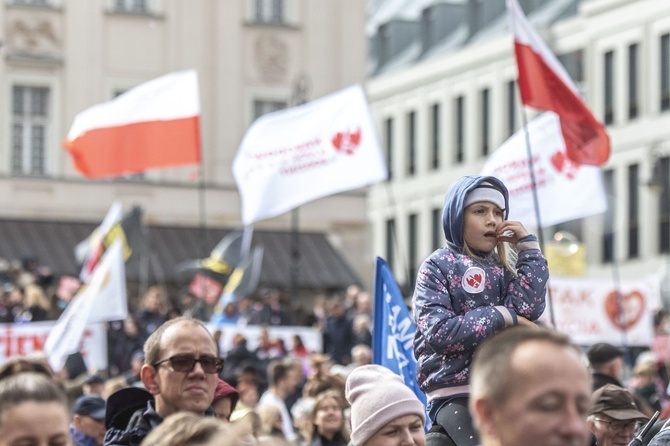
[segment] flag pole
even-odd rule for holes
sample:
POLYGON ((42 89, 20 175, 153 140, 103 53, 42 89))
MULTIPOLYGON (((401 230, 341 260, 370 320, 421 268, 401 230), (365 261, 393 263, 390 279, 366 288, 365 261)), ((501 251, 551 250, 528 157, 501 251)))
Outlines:
MULTIPOLYGON (((300 239, 299 228, 299 207, 295 207, 291 212, 291 271, 290 294, 293 306, 297 303, 298 286, 300 271, 300 250, 299 243, 300 239)), ((303 72, 295 82, 290 100, 290 105, 294 107, 306 103, 309 91, 310 83, 308 76, 303 72)))
MULTIPOLYGON (((539 201, 537 191, 534 166, 528 124, 527 112, 526 108, 522 106, 522 115, 529 171, 531 182, 531 188, 533 199, 534 209, 537 225, 538 239, 541 251, 544 251, 544 245, 543 227, 541 221, 541 214, 539 206, 539 201)), ((549 315, 550 321, 553 327, 556 328, 553 306, 553 301, 551 293, 551 288, 547 285, 547 306, 549 310, 549 315)))
POLYGON ((608 194, 608 209, 611 209, 611 213, 613 222, 612 229, 609 235, 611 239, 612 259, 612 277, 616 299, 615 300, 623 324, 621 326, 621 341, 626 363, 632 366, 633 360, 628 343, 628 338, 624 308, 623 303, 623 296, 621 290, 621 282, 618 258, 617 253, 617 230, 616 219, 617 215, 616 200, 613 194, 615 190, 611 189, 608 194))

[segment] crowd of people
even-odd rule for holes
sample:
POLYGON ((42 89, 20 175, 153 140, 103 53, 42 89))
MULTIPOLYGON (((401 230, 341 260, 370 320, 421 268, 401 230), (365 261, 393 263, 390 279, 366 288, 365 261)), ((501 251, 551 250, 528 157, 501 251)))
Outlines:
MULTIPOLYGON (((148 445, 426 446, 505 446, 534 445, 583 446, 670 445, 670 347, 667 315, 659 314, 656 323, 658 334, 651 349, 634 352, 603 342, 585 348, 573 344, 568 336, 536 323, 544 309, 549 270, 537 240, 520 222, 507 220, 509 198, 506 186, 494 177, 466 176, 454 183, 447 193, 442 219, 447 243, 427 258, 419 270, 411 306, 417 329, 413 344, 417 365, 416 381, 428 398, 426 407, 400 376, 372 362, 372 296, 352 284, 343 298, 317 299, 312 312, 299 318, 317 329, 324 351, 311 351, 298 333, 289 342, 272 336, 268 327, 295 323, 296 313, 285 309, 278 290, 263 290, 257 299, 247 296, 216 311, 188 291, 175 304, 159 286, 149 288, 130 318, 108 324, 109 368, 88 371, 80 355, 71 355, 63 370, 53 371, 44 356, 14 357, 0 368, 0 446, 6 437, 30 444, 105 446, 148 445), (211 327, 239 329, 230 346, 221 343, 221 331, 211 327), (262 327, 252 349, 242 327, 251 325, 262 327)), ((60 302, 27 297, 30 286, 43 290, 49 274, 39 273, 34 261, 16 270, 3 294, 2 305, 5 320, 15 323, 43 320, 58 313, 60 302)))

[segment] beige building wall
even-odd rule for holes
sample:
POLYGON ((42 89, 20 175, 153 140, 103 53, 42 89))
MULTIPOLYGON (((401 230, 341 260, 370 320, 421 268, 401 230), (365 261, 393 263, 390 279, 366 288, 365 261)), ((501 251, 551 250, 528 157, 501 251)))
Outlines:
MULTIPOLYGON (((198 225, 203 214, 208 226, 240 227, 240 204, 230 165, 243 135, 254 118, 254 101, 289 102, 299 77, 307 78, 307 99, 314 99, 363 80, 366 53, 365 0, 284 0, 281 23, 261 22, 255 18, 257 3, 270 8, 275 1, 234 0, 4 0, 0 6, 0 130, 0 218, 27 218, 100 221, 113 201, 120 198, 126 210, 136 204, 141 205, 150 224, 198 225), (94 104, 109 100, 122 91, 164 74, 195 67, 199 76, 201 108, 202 176, 199 180, 198 165, 147 172, 142 179, 88 180, 79 175, 61 145, 77 113, 94 104), (14 86, 48 88, 44 165, 43 173, 16 172, 12 163, 12 102, 14 86), (146 10, 136 12, 131 9, 144 3, 146 10)), ((300 231, 325 231, 365 282, 371 283, 373 259, 369 251, 364 189, 321 199, 299 208, 300 231)), ((256 228, 291 230, 290 214, 257 223, 256 228)))

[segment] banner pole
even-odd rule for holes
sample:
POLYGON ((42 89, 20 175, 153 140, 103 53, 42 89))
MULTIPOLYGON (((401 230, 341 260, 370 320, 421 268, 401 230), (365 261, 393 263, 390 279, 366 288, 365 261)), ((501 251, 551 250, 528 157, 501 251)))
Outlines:
MULTIPOLYGON (((541 214, 539 206, 539 201, 537 191, 537 185, 535 177, 533 158, 531 147, 530 136, 528 128, 527 109, 522 105, 522 117, 526 144, 526 148, 533 200, 535 214, 537 226, 538 239, 541 251, 544 251, 545 243, 544 245, 543 227, 541 221, 541 214)), ((552 327, 556 329, 556 325, 553 308, 553 301, 549 284, 547 284, 547 306, 549 310, 549 317, 552 327)))

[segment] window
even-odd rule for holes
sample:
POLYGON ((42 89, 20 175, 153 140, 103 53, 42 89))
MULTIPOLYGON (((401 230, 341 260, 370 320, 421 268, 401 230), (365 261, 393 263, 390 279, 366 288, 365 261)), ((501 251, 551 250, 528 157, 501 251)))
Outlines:
POLYGON ((114 9, 116 12, 135 13, 147 13, 148 9, 147 0, 114 0, 114 9))
POLYGON ((489 152, 490 118, 489 89, 486 88, 480 91, 480 103, 481 107, 480 114, 480 122, 481 126, 480 131, 480 154, 484 157, 488 156, 489 152))
POLYGON ((388 23, 381 25, 378 29, 376 40, 377 46, 377 52, 378 66, 380 67, 384 65, 389 59, 391 54, 391 35, 390 26, 388 23))
POLYGON ((11 162, 12 173, 22 175, 43 175, 45 171, 45 159, 48 122, 49 98, 49 89, 45 87, 14 86, 12 90, 12 158, 11 162))
POLYGON ((454 106, 454 123, 455 129, 454 133, 455 137, 454 146, 455 151, 454 154, 454 161, 457 163, 462 163, 464 159, 465 132, 464 111, 464 96, 460 96, 455 99, 454 106))
POLYGON ((609 263, 614 261, 614 239, 615 225, 614 220, 615 216, 615 212, 613 204, 615 203, 614 176, 614 172, 612 169, 604 171, 603 176, 605 191, 608 198, 608 206, 607 210, 604 214, 603 219, 604 225, 602 245, 602 263, 609 263))
POLYGON ((665 34, 661 36, 660 49, 661 52, 660 57, 661 62, 660 65, 660 107, 662 111, 670 110, 670 34, 665 34))
POLYGON ((633 164, 628 167, 628 253, 628 258, 635 258, 639 257, 639 226, 640 228, 638 203, 639 203, 639 164, 633 164))
POLYGON ((47 0, 13 0, 12 4, 20 5, 41 6, 47 6, 48 4, 47 0))
POLYGON ((286 108, 286 102, 282 101, 276 101, 254 100, 254 120, 268 113, 274 112, 286 108))
POLYGON ((583 50, 579 49, 574 51, 560 55, 558 57, 559 61, 563 66, 566 70, 570 77, 576 84, 580 84, 584 81, 583 68, 583 50))
POLYGON ((386 221, 386 261, 390 268, 393 270, 395 258, 395 252, 394 248, 395 244, 394 242, 395 238, 395 220, 392 218, 386 221))
POLYGON ((614 51, 608 51, 604 56, 604 123, 608 125, 613 123, 615 118, 614 115, 614 51))
POLYGON ((638 90, 639 78, 638 72, 639 46, 638 44, 631 44, 628 48, 628 116, 630 120, 638 117, 639 111, 639 94, 638 90))
POLYGON ((432 248, 437 249, 443 245, 442 238, 443 240, 442 214, 442 208, 434 208, 432 211, 432 217, 431 221, 432 225, 432 248))
POLYGON ((418 222, 418 218, 417 214, 410 214, 408 218, 408 284, 413 287, 415 283, 417 272, 417 254, 418 222))
POLYGON ((507 124, 508 124, 507 129, 508 136, 510 136, 515 132, 517 124, 516 121, 516 83, 515 79, 507 82, 507 101, 508 109, 507 113, 508 117, 507 124))
POLYGON ((437 24, 435 15, 436 16, 434 7, 426 7, 422 12, 420 28, 420 33, 422 52, 424 53, 430 49, 434 42, 434 36, 437 24))
POLYGON ((390 181, 393 177, 393 118, 387 118, 384 123, 384 135, 387 159, 386 158, 388 171, 387 180, 390 181))
POLYGON ((266 23, 281 23, 285 21, 284 12, 284 0, 255 0, 255 10, 254 17, 257 22, 266 23))
POLYGON ((658 163, 659 175, 662 182, 662 186, 659 198, 659 249, 660 253, 670 254, 670 157, 667 156, 659 158, 656 162, 658 163))
POLYGON ((431 129, 430 133, 431 137, 431 162, 430 167, 433 169, 438 169, 440 164, 440 144, 441 140, 440 125, 440 119, 441 113, 440 108, 440 104, 436 103, 431 106, 431 129))
POLYGON ((412 177, 415 173, 416 143, 416 113, 413 111, 408 113, 407 118, 407 174, 412 177))

